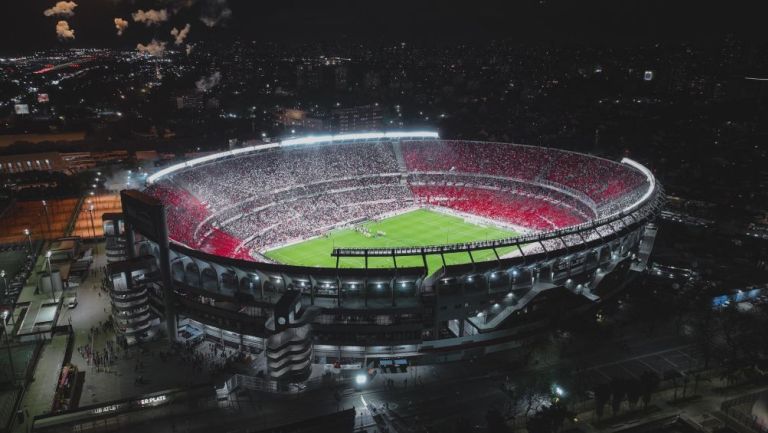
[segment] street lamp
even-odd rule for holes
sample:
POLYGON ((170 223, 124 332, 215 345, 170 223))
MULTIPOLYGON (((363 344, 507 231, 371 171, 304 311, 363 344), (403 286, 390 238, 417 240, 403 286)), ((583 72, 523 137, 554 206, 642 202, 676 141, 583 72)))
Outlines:
POLYGON ((49 214, 46 200, 42 200, 42 204, 46 219, 48 230, 49 235, 50 235, 52 231, 51 226, 49 214))
POLYGON ((365 373, 360 373, 356 375, 355 380, 356 385, 361 386, 367 383, 368 379, 368 375, 365 373))
POLYGON ((93 237, 96 238, 95 224, 94 221, 94 205, 92 204, 90 204, 89 209, 91 225, 92 230, 93 234, 93 237))
POLYGON ((4 335, 5 339, 5 343, 8 359, 9 357, 9 365, 11 374, 12 382, 15 386, 16 381, 15 368, 14 370, 13 359, 10 347, 10 342, 8 337, 6 319, 8 315, 6 310, 3 315, 4 325, 2 331, 4 335))
POLYGON ((52 253, 49 249, 45 255, 48 266, 49 276, 49 280, 51 288, 51 293, 52 299, 55 303, 55 295, 53 282, 52 273, 51 259, 52 253))
POLYGON ((31 254, 32 249, 31 234, 30 230, 27 228, 26 227, 23 231, 24 235, 26 235, 28 241, 29 247, 29 251, 31 254))

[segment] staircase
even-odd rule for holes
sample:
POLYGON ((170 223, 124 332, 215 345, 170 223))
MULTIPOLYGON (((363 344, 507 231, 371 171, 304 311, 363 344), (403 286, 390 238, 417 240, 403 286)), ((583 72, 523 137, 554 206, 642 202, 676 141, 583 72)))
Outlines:
POLYGON ((392 144, 394 151, 398 163, 399 171, 404 174, 407 170, 407 168, 402 152, 401 145, 401 141, 394 141, 392 144))
POLYGON ((305 324, 298 327, 288 328, 267 338, 266 348, 267 366, 270 378, 274 380, 293 382, 300 382, 306 380, 311 372, 312 351, 311 332, 311 325, 305 324))

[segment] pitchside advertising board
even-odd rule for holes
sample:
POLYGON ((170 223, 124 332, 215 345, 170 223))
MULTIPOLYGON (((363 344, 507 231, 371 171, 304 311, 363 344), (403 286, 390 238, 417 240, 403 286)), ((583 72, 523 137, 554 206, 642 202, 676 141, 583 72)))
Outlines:
POLYGON ((162 203, 158 200, 141 192, 134 190, 125 190, 121 192, 121 199, 125 221, 136 231, 140 232, 146 237, 158 243, 164 242, 164 209, 162 203))

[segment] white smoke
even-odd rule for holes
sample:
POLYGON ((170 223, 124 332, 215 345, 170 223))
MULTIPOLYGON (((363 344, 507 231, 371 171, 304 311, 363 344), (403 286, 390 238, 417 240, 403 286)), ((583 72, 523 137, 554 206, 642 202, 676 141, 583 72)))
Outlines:
POLYGON ((230 18, 232 14, 232 10, 228 6, 227 0, 206 0, 206 1, 202 9, 202 14, 200 18, 203 23, 209 27, 214 27, 220 23, 230 18))
POLYGON ((51 8, 47 9, 43 12, 45 16, 57 16, 70 17, 74 15, 74 10, 78 5, 73 1, 59 1, 51 8))
POLYGON ((175 39, 175 45, 179 45, 183 44, 189 33, 191 26, 188 22, 182 29, 173 28, 170 33, 175 39))
POLYGON ((218 85, 221 79, 221 75, 218 71, 214 73, 209 77, 203 77, 195 83, 196 87, 199 92, 207 92, 211 90, 218 85))
POLYGON ((114 18, 114 22, 117 33, 118 36, 122 35, 126 28, 128 27, 129 23, 127 20, 120 18, 114 18))
POLYGON ((135 22, 141 22, 148 26, 157 25, 168 20, 168 14, 166 9, 156 10, 152 9, 145 11, 140 9, 132 14, 132 17, 135 22))
POLYGON ((148 54, 154 56, 162 56, 165 50, 166 42, 160 42, 154 39, 147 45, 140 44, 142 43, 137 44, 136 49, 140 52, 148 54))
POLYGON ((174 12, 174 13, 178 12, 182 9, 189 8, 195 4, 197 0, 160 0, 157 4, 161 5, 168 8, 174 12))
POLYGON ((56 30, 57 36, 61 39, 75 39, 75 30, 70 28, 68 22, 63 20, 57 21, 56 30))

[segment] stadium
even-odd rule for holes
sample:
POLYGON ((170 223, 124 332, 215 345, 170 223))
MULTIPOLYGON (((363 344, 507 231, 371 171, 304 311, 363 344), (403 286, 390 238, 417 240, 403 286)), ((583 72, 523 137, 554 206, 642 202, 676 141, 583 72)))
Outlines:
MULTIPOLYGON (((618 292, 629 271, 644 268, 655 234, 652 222, 664 201, 663 189, 648 169, 628 158, 617 161, 561 150, 506 143, 442 140, 433 131, 416 131, 303 137, 211 154, 165 168, 148 176, 144 190, 122 192, 128 256, 141 263, 146 275, 158 278, 147 290, 174 339, 207 338, 262 356, 270 379, 298 382, 310 376, 313 364, 357 365, 364 367, 459 360, 524 346, 561 321, 595 310, 602 300, 618 292)), ((139 331, 150 325, 148 321, 132 324, 139 331)))

